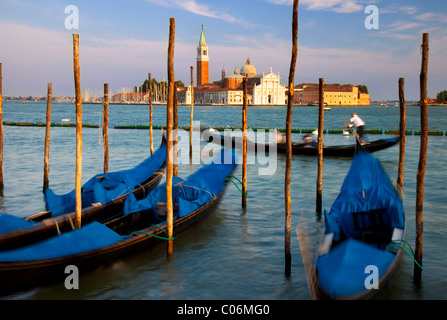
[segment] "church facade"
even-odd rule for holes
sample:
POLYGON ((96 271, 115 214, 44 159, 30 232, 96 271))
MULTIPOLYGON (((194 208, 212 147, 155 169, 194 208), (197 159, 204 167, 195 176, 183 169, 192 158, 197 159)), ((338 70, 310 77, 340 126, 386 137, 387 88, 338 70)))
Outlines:
MULTIPOLYGON (((269 73, 258 74, 255 67, 248 57, 245 64, 239 69, 235 68, 233 74, 227 75, 223 67, 220 79, 210 83, 209 78, 209 51, 206 42, 202 25, 202 29, 197 50, 197 55, 196 59, 197 67, 197 87, 193 89, 194 104, 217 105, 243 105, 243 79, 247 78, 247 103, 250 105, 286 105, 286 88, 280 84, 281 77, 270 69, 269 73)), ((179 103, 191 104, 191 85, 186 88, 180 88, 178 94, 179 103)))

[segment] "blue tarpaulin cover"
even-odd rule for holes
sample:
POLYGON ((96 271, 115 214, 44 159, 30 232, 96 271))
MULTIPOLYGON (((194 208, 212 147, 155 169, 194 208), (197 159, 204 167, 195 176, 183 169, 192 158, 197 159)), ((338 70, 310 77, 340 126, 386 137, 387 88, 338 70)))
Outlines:
POLYGON ((327 253, 318 258, 317 264, 319 283, 326 292, 335 297, 344 297, 365 291, 365 280, 368 275, 365 271, 366 266, 371 265, 378 267, 379 276, 382 276, 394 259, 395 255, 385 250, 385 245, 391 242, 391 233, 394 228, 405 229, 405 213, 403 207, 402 200, 395 191, 390 179, 382 167, 378 159, 367 151, 359 150, 354 156, 350 169, 343 183, 339 194, 333 204, 329 213, 325 212, 325 234, 334 233, 334 242, 342 241, 327 253), (386 228, 388 243, 370 243, 361 242, 363 231, 373 227, 373 218, 361 217, 362 221, 356 220, 353 213, 375 212, 379 211, 381 222, 386 228), (362 224, 360 229, 358 223, 362 224))
POLYGON ((318 276, 319 282, 323 289, 329 294, 334 297, 349 297, 367 290, 366 288, 365 281, 369 284, 371 283, 368 277, 372 272, 366 267, 371 266, 377 267, 376 271, 379 277, 385 274, 388 268, 396 256, 388 251, 384 251, 362 242, 351 238, 346 240, 337 246, 327 254, 320 257, 317 261, 318 276))
MULTIPOLYGON (((126 170, 108 173, 98 174, 93 177, 82 186, 81 194, 82 204, 82 208, 88 207, 94 203, 99 203, 103 204, 109 202, 118 197, 134 190, 139 185, 143 183, 152 176, 157 169, 166 161, 166 143, 162 144, 153 154, 134 168, 126 170)), ((71 212, 75 210, 75 190, 63 195, 56 195, 52 189, 48 188, 45 192, 46 210, 51 211, 53 217, 66 213, 71 212)))
POLYGON ((21 261, 47 259, 57 258, 77 254, 94 250, 109 246, 125 239, 125 237, 118 234, 109 228, 98 222, 93 222, 78 229, 74 230, 25 247, 0 252, 0 261, 4 262, 9 261, 21 261))
POLYGON ((29 227, 35 225, 35 223, 30 221, 27 221, 22 218, 8 214, 0 214, 0 234, 6 233, 9 232, 20 229, 24 229, 29 227))
MULTIPOLYGON (((178 177, 173 177, 173 186, 172 190, 174 207, 178 209, 178 217, 182 217, 192 212, 204 204, 210 201, 215 195, 219 195, 225 187, 225 178, 232 173, 236 167, 236 151, 233 149, 222 149, 221 153, 209 164, 205 165, 187 178, 186 182, 178 177)), ((153 209, 157 223, 166 219, 157 214, 157 203, 166 203, 166 183, 153 190, 145 199, 137 200, 131 195, 126 199, 125 206, 125 214, 136 212, 148 209, 153 209)))
POLYGON ((405 225, 405 213, 403 207, 402 201, 396 192, 387 174, 383 169, 378 159, 373 155, 367 151, 359 151, 355 155, 348 173, 343 183, 339 194, 333 204, 329 213, 326 217, 326 233, 335 233, 335 238, 339 238, 341 232, 348 237, 358 237, 358 231, 355 230, 354 225, 353 212, 367 212, 376 209, 386 209, 385 220, 386 218, 392 228, 397 228, 404 229, 405 225))
MULTIPOLYGON (((93 222, 80 228, 22 248, 0 252, 0 261, 23 261, 55 258, 73 255, 94 250, 112 245, 127 238, 122 236, 109 228, 98 222, 93 222)), ((206 165, 188 177, 186 181, 176 177, 175 176, 172 183, 176 185, 173 198, 177 200, 179 211, 178 216, 183 216, 193 211, 210 200, 213 196, 221 193, 225 186, 225 180, 228 175, 231 175, 236 167, 235 155, 235 151, 231 149, 224 149, 219 156, 215 158, 211 164, 206 165), (224 158, 227 162, 223 162, 224 158)), ((166 201, 166 190, 165 186, 159 186, 148 195, 145 199, 137 201, 132 193, 126 202, 127 211, 133 209, 139 211, 145 209, 145 205, 153 206, 162 201, 166 201)), ((158 217, 159 221, 164 220, 158 217)))

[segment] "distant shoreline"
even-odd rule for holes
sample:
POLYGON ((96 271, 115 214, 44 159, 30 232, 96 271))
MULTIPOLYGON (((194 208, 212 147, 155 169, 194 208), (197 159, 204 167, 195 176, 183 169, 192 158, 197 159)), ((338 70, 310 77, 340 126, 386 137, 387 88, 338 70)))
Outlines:
MULTIPOLYGON (((381 106, 385 108, 394 106, 398 106, 395 101, 386 101, 382 102, 376 101, 368 105, 325 105, 325 107, 361 107, 380 106, 382 103, 389 104, 389 106, 381 106)), ((17 100, 4 99, 3 102, 14 102, 26 104, 31 102, 38 103, 46 103, 46 100, 23 100, 15 99, 17 100)), ((109 102, 109 105, 149 105, 149 102, 132 102, 109 102)), ((195 103, 194 106, 222 106, 239 107, 243 104, 205 104, 195 103)), ((250 104, 247 106, 254 107, 276 107, 281 106, 285 107, 288 105, 254 105, 250 104)), ((419 106, 419 102, 410 101, 405 103, 408 106, 419 106)), ((52 103, 74 103, 74 100, 54 101, 53 99, 52 103)), ((294 104, 293 107, 318 107, 318 105, 300 105, 294 104)), ((447 104, 433 103, 427 105, 429 106, 443 106, 447 107, 447 104)), ((82 104, 104 104, 101 102, 87 101, 89 102, 82 102, 82 104)), ((152 102, 152 105, 166 105, 166 102, 152 102)), ((191 104, 180 103, 177 105, 188 106, 191 104)))

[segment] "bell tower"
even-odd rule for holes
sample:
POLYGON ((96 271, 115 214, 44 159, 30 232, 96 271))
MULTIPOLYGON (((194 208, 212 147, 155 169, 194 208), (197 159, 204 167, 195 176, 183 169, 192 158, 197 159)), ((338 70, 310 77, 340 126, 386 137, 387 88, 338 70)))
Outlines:
POLYGON ((203 85, 204 84, 209 83, 209 67, 208 48, 206 44, 203 28, 202 24, 201 37, 200 35, 199 43, 197 47, 197 59, 196 57, 197 65, 197 86, 203 85))

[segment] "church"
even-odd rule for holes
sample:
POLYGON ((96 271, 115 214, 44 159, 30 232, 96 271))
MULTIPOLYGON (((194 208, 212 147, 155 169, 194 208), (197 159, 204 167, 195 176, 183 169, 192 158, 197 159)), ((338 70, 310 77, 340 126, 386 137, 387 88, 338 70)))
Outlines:
MULTIPOLYGON (((258 74, 256 69, 248 57, 246 63, 239 70, 236 66, 232 74, 227 75, 224 67, 221 73, 221 79, 211 82, 209 80, 209 51, 206 42, 202 25, 201 33, 197 47, 196 68, 196 87, 194 87, 194 104, 211 105, 242 105, 243 101, 243 92, 242 83, 244 78, 247 78, 247 101, 249 105, 286 105, 286 88, 280 84, 280 75, 273 73, 272 68, 268 74, 258 74)), ((188 87, 179 89, 178 96, 179 103, 191 104, 191 86, 188 87)))

